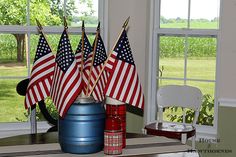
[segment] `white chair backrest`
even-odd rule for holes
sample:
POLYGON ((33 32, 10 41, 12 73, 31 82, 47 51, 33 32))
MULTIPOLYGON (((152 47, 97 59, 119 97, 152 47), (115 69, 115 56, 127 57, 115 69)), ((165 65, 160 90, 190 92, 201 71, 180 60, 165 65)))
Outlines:
POLYGON ((195 87, 184 85, 167 85, 159 88, 157 92, 157 103, 158 107, 164 107, 162 108, 173 106, 177 106, 187 108, 189 108, 195 111, 198 111, 200 108, 202 101, 202 95, 201 90, 195 87))
MULTIPOLYGON (((199 115, 199 111, 202 103, 202 95, 201 90, 195 87, 184 85, 167 85, 159 88, 157 92, 157 106, 159 115, 158 116, 158 121, 162 122, 163 120, 163 108, 168 107, 174 106, 192 109, 193 110, 195 111, 194 118, 192 124, 194 126, 195 126, 199 115)), ((185 111, 184 109, 183 116, 183 122, 185 125, 185 111)))

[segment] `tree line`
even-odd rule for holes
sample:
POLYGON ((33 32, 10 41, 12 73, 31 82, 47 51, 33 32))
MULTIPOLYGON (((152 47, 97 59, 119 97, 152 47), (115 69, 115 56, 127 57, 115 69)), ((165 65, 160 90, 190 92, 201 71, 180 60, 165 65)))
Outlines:
MULTIPOLYGON (((189 20, 185 19, 179 17, 175 18, 170 18, 168 19, 163 16, 160 17, 160 22, 161 24, 174 23, 185 23, 189 20)), ((216 22, 220 19, 217 17, 216 17, 211 20, 202 18, 198 19, 191 19, 191 22, 216 22)))

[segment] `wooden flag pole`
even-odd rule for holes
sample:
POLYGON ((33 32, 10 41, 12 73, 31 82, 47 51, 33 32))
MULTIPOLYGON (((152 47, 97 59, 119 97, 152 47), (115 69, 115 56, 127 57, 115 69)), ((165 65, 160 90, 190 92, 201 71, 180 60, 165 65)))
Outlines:
POLYGON ((68 26, 65 15, 63 18, 64 20, 64 27, 67 31, 68 30, 68 26))
POLYGON ((66 33, 69 39, 68 30, 68 25, 66 19, 65 15, 64 17, 63 15, 64 23, 64 30, 66 30, 66 33))
POLYGON ((113 47, 109 54, 107 59, 104 64, 102 69, 97 78, 91 90, 88 95, 88 96, 92 96, 91 95, 97 83, 101 76, 101 75, 103 72, 106 66, 107 62, 108 62, 110 57, 111 57, 112 52, 115 47, 117 42, 118 42, 119 39, 122 34, 122 33, 126 28, 129 22, 130 16, 129 16, 124 23, 122 27, 122 29, 113 47))
POLYGON ((97 45, 98 40, 98 36, 100 32, 100 23, 99 21, 97 28, 97 30, 95 38, 94 46, 93 50, 92 63, 91 63, 89 75, 88 84, 86 91, 86 96, 88 96, 89 86, 90 86, 91 76, 92 68, 94 63, 95 53, 97 45))
POLYGON ((35 18, 38 28, 38 30, 41 34, 42 32, 42 36, 43 35, 45 39, 48 44, 51 51, 52 53, 52 48, 51 48, 45 35, 43 31, 43 28, 40 22, 36 19, 35 18))
POLYGON ((84 36, 85 30, 84 23, 84 19, 82 22, 82 38, 81 36, 82 40, 82 44, 81 57, 81 78, 83 74, 84 58, 84 36))

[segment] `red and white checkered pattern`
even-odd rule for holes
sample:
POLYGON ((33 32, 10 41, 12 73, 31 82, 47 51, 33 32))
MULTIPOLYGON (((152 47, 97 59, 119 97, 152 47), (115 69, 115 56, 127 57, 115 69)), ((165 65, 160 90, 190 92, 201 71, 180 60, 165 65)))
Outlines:
POLYGON ((104 134, 104 153, 110 155, 115 155, 122 154, 122 132, 120 131, 105 131, 104 134))

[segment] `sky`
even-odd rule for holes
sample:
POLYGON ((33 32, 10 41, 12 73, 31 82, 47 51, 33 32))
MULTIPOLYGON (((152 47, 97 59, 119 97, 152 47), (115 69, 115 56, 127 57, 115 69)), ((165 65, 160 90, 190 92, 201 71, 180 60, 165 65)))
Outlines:
MULTIPOLYGON (((198 19, 202 18, 210 20, 213 19, 219 15, 219 1, 221 0, 191 0, 190 15, 192 20, 193 19, 198 19)), ((168 19, 171 18, 175 18, 179 17, 182 18, 187 19, 188 15, 188 0, 161 0, 161 16, 163 16, 168 19)))
MULTIPOLYGON (((86 5, 83 5, 79 3, 79 0, 75 0, 76 7, 77 7, 79 12, 83 12, 88 10, 86 5)), ((100 0, 93 0, 93 8, 95 11, 94 16, 98 16, 98 1, 100 0)))
MULTIPOLYGON (((198 19, 202 18, 210 20, 214 19, 214 18, 219 16, 219 1, 221 0, 191 0, 191 11, 190 13, 191 19, 198 19)), ((187 19, 188 15, 188 1, 190 0, 161 0, 161 16, 163 16, 168 19, 171 18, 175 18, 179 17, 185 19, 187 19)), ((79 0, 75 0, 76 5, 79 10, 80 8, 79 12, 83 11, 87 11, 86 10, 87 7, 78 3, 79 0)), ((94 16, 98 16, 98 1, 100 0, 93 0, 93 7, 96 12, 95 11, 94 16)))

